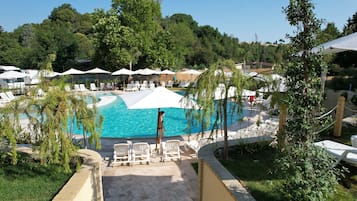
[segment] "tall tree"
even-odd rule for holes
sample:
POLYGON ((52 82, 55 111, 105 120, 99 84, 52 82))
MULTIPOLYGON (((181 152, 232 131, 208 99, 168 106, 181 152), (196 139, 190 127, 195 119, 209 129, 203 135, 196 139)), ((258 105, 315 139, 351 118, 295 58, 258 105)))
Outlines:
POLYGON ((224 159, 228 158, 228 130, 227 122, 229 117, 228 112, 239 114, 242 112, 242 92, 243 88, 247 87, 248 83, 242 72, 235 67, 235 63, 231 60, 223 60, 225 61, 220 61, 211 66, 198 77, 196 81, 195 87, 190 87, 186 90, 185 95, 188 98, 194 94, 196 98, 197 103, 202 109, 198 111, 196 110, 188 110, 187 115, 189 122, 198 123, 203 127, 210 124, 211 115, 216 114, 216 122, 223 122, 224 134, 224 159), (228 92, 230 89, 234 89, 233 103, 237 104, 237 106, 230 107, 230 112, 228 106, 231 98, 228 97, 228 92), (224 72, 225 69, 229 69, 232 73, 232 77, 228 77, 224 72), (215 100, 218 91, 219 100, 215 100))
POLYGON ((321 21, 316 18, 313 12, 314 6, 310 0, 290 0, 290 4, 284 9, 288 20, 291 25, 296 27, 296 35, 289 37, 291 41, 290 57, 286 66, 287 85, 288 89, 287 94, 288 98, 287 102, 289 119, 285 129, 286 139, 287 145, 283 151, 283 156, 278 160, 285 177, 282 188, 288 200, 323 200, 333 191, 337 181, 334 168, 332 168, 334 161, 323 149, 313 146, 312 142, 318 137, 318 131, 326 122, 315 117, 322 112, 321 102, 322 100, 322 93, 320 89, 320 75, 323 67, 322 56, 312 53, 310 50, 317 45, 316 36, 320 29, 321 21))
POLYGON ((160 26, 161 18, 161 14, 160 5, 157 1, 153 0, 113 0, 112 9, 116 10, 120 21, 121 25, 129 28, 133 30, 138 37, 138 51, 141 53, 139 57, 139 65, 146 66, 150 66, 156 63, 155 61, 165 60, 168 58, 167 55, 169 50, 164 50, 168 48, 166 47, 163 49, 162 43, 157 44, 156 42, 162 33, 162 27, 160 26), (163 57, 166 57, 164 60, 161 56, 162 51, 164 51, 163 57), (153 50, 161 50, 159 51, 153 54, 153 50))
POLYGON ((94 27, 94 43, 96 47, 95 58, 96 56, 96 61, 103 65, 108 69, 113 71, 121 67, 126 67, 132 64, 135 64, 138 60, 138 55, 140 55, 139 42, 139 37, 135 31, 132 28, 122 25, 117 14, 115 10, 111 9, 111 10, 105 13, 101 10, 102 11, 97 11, 95 15, 97 19, 97 22, 94 27))

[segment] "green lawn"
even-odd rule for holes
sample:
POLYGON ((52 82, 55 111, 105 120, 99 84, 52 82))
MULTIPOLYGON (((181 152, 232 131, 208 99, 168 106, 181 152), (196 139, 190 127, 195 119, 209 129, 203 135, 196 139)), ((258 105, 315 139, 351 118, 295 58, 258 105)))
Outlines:
MULTIPOLYGON (((231 160, 225 161, 221 160, 221 163, 235 176, 240 179, 244 186, 246 186, 253 196, 259 201, 268 200, 283 201, 284 199, 280 193, 279 195, 279 185, 281 182, 275 173, 274 158, 276 150, 266 146, 260 149, 256 146, 248 148, 249 152, 243 151, 246 150, 238 146, 231 150, 229 154, 231 160)), ((337 191, 329 200, 333 201, 338 200, 350 201, 357 200, 357 168, 344 164, 351 172, 346 174, 347 183, 351 185, 349 189, 341 185, 337 185, 337 191)))
POLYGON ((64 173, 60 167, 54 166, 50 166, 44 167, 39 165, 39 163, 32 160, 31 158, 24 154, 20 154, 20 157, 18 165, 14 166, 1 163, 0 176, 0 200, 19 201, 46 201, 51 200, 71 176, 71 173, 64 173))

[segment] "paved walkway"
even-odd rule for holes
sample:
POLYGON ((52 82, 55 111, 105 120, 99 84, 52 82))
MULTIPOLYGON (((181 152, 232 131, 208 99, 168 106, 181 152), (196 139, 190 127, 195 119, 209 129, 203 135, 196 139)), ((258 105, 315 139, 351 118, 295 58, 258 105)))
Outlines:
MULTIPOLYGON (((111 162, 113 151, 113 144, 127 141, 124 139, 102 139, 102 148, 100 153, 105 160, 103 160, 103 171, 102 175, 104 199, 106 201, 135 201, 139 200, 148 201, 195 201, 199 200, 199 185, 198 176, 190 163, 198 161, 193 151, 183 149, 183 143, 181 147, 181 162, 177 161, 160 162, 160 156, 152 156, 150 164, 134 164, 130 166, 116 164, 113 168, 111 162)), ((231 129, 234 130, 251 125, 256 119, 252 119, 253 121, 248 120, 243 123, 236 124, 231 126, 231 129)), ((154 139, 136 139, 132 142, 142 141, 154 144, 154 139)), ((182 143, 188 140, 188 136, 180 136, 173 139, 180 139, 182 143)))
MULTIPOLYGON (((150 164, 134 164, 130 166, 116 164, 113 168, 110 162, 110 152, 105 152, 105 148, 101 153, 106 160, 103 163, 103 176, 102 176, 104 196, 104 201, 146 201, 195 201, 199 200, 198 177, 191 164, 192 162, 196 162, 197 160, 193 152, 182 150, 182 161, 174 161, 160 162, 160 156, 153 156, 150 164)), ((108 139, 105 143, 111 143, 108 139)))

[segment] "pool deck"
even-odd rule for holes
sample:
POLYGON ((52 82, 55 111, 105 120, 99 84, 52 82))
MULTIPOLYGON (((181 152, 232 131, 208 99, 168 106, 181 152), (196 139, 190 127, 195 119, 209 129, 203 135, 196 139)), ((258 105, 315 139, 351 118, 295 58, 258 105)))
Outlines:
MULTIPOLYGON (((181 161, 170 161, 160 162, 161 156, 156 154, 152 155, 150 164, 117 165, 112 166, 111 162, 113 153, 113 145, 120 142, 126 142, 128 139, 117 139, 101 138, 102 148, 100 152, 103 158, 102 175, 104 200, 109 201, 118 201, 122 200, 129 201, 143 200, 148 201, 164 201, 168 200, 183 201, 199 201, 199 185, 198 176, 190 163, 197 162, 197 157, 193 150, 184 148, 184 144, 189 138, 193 139, 196 135, 184 135, 180 136, 167 138, 163 140, 172 139, 177 139, 181 141, 180 149, 181 151, 181 161)), ((242 122, 233 125, 227 130, 232 131, 245 127, 251 126, 257 119, 257 114, 254 117, 246 119, 242 122)), ((155 147, 155 139, 151 138, 144 138, 140 139, 129 139, 133 142, 148 142, 153 147, 155 147)), ((209 133, 205 133, 203 137, 208 137, 209 133)))
POLYGON ((190 163, 194 162, 198 160, 192 152, 181 149, 182 153, 181 161, 170 161, 160 162, 160 156, 151 156, 151 162, 149 165, 145 164, 134 164, 129 166, 125 165, 117 165, 113 166, 110 164, 110 160, 104 160, 103 163, 102 176, 104 200, 107 201, 134 201, 138 200, 153 201, 175 200, 180 201, 198 201, 199 199, 198 177, 190 163))

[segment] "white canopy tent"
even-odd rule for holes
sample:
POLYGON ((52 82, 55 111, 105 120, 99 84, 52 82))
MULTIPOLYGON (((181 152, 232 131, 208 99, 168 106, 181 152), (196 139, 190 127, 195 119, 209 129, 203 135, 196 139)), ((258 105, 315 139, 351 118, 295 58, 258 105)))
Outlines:
POLYGON ((148 75, 159 74, 162 72, 157 71, 147 68, 143 69, 139 69, 135 71, 134 70, 134 74, 143 75, 148 75))
POLYGON ((134 73, 134 72, 125 68, 123 68, 121 69, 116 71, 111 74, 113 75, 133 75, 134 73))
POLYGON ((324 54, 335 53, 351 50, 353 51, 357 51, 357 32, 356 32, 343 37, 338 38, 322 44, 312 49, 311 51, 315 53, 319 53, 320 52, 324 54))
MULTIPOLYGON (((120 96, 126 104, 128 109, 149 109, 158 108, 158 116, 160 112, 160 108, 196 108, 197 106, 195 102, 167 89, 164 87, 157 87, 153 89, 147 89, 147 90, 124 94, 120 96)), ((157 128, 156 138, 158 143, 158 130, 157 128)))
POLYGON ((0 79, 10 79, 23 78, 29 76, 28 74, 15 71, 5 71, 5 72, 0 74, 0 79))
POLYGON ((72 68, 60 74, 63 75, 78 75, 85 74, 85 72, 83 71, 72 68))
POLYGON ((163 71, 162 70, 160 74, 172 75, 176 74, 176 73, 170 70, 167 69, 163 71))
POLYGON ((93 68, 93 69, 86 71, 83 73, 90 74, 111 74, 111 72, 98 68, 93 68))
POLYGON ((13 66, 6 66, 0 65, 0 70, 7 71, 17 71, 22 70, 20 68, 13 66))

